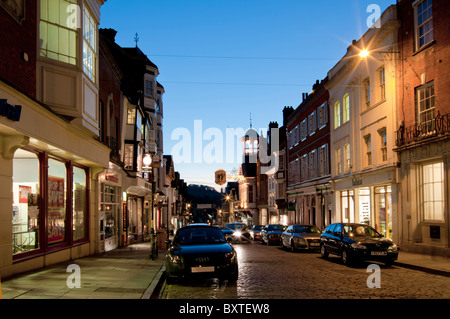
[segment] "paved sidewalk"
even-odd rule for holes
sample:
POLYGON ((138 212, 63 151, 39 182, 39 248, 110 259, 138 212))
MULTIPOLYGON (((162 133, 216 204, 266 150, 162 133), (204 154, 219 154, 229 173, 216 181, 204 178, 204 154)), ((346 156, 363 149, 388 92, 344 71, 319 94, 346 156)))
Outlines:
MULTIPOLYGON (((1 283, 2 299, 150 299, 150 298, 160 279, 164 279, 164 258, 166 251, 159 251, 159 258, 154 261, 149 258, 150 243, 140 243, 97 255, 66 262, 12 278, 1 283), (67 288, 67 279, 72 274, 67 272, 67 267, 72 264, 80 265, 81 275, 81 288, 67 288)), ((446 257, 434 256, 411 253, 400 251, 398 261, 393 265, 450 277, 450 258, 446 257)))
POLYGON ((149 299, 151 294, 163 272, 165 251, 159 251, 158 259, 153 261, 149 256, 150 248, 150 242, 131 245, 104 253, 58 264, 14 277, 1 283, 2 299, 142 299, 149 299), (67 272, 67 267, 72 264, 80 266, 81 278, 81 288, 68 288, 67 281, 72 272, 67 272))
POLYGON ((450 257, 437 256, 407 252, 400 250, 398 259, 394 265, 426 272, 439 275, 450 277, 450 257))

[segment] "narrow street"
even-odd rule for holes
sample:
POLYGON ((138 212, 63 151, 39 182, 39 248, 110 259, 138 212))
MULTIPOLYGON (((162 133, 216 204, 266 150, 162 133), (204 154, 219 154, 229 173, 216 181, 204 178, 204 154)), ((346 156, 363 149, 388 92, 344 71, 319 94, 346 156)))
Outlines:
POLYGON ((282 250, 279 246, 265 246, 256 241, 246 244, 235 244, 234 246, 238 254, 240 272, 238 281, 232 284, 215 278, 211 279, 180 281, 172 285, 164 283, 159 292, 159 299, 341 299, 437 299, 450 299, 450 278, 403 268, 395 265, 387 267, 383 264, 379 264, 381 271, 381 288, 368 288, 367 281, 372 272, 367 272, 367 268, 371 263, 362 263, 349 267, 342 265, 338 256, 331 256, 326 260, 322 259, 319 253, 299 252, 294 253, 282 250))

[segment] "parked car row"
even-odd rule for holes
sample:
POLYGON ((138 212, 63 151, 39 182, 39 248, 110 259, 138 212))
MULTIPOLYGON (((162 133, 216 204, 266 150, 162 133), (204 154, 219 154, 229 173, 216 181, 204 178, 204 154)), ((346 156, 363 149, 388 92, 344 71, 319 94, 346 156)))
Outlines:
POLYGON ((241 223, 229 223, 223 229, 205 224, 192 224, 179 229, 175 235, 173 241, 167 239, 168 249, 165 260, 167 281, 191 276, 202 275, 225 278, 231 281, 236 281, 238 277, 238 261, 236 252, 231 243, 235 241, 249 241, 258 238, 256 234, 260 231, 261 242, 268 245, 272 243, 280 245, 293 251, 298 250, 309 250, 320 251, 321 257, 325 259, 331 254, 338 255, 346 266, 356 260, 369 260, 380 261, 390 265, 398 258, 398 247, 392 240, 385 238, 373 228, 365 224, 345 223, 335 223, 328 226, 323 233, 314 225, 291 225, 287 228, 277 224, 270 224, 263 227, 249 227, 241 223))
POLYGON ((360 260, 369 261, 378 261, 383 262, 387 265, 394 263, 398 258, 399 247, 391 240, 378 233, 374 228, 366 224, 350 223, 331 223, 322 233, 315 225, 291 225, 287 227, 274 224, 267 225, 262 228, 260 237, 262 244, 279 244, 283 249, 287 249, 293 251, 301 250, 320 251, 321 257, 325 259, 331 254, 339 256, 344 264, 348 265, 360 260))

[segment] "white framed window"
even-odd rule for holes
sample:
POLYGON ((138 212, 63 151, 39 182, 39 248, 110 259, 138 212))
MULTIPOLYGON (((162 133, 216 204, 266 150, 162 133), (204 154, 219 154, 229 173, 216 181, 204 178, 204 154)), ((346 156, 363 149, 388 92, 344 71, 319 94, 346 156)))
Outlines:
POLYGON ((322 176, 329 174, 328 159, 328 144, 326 144, 317 149, 319 150, 320 164, 320 168, 319 175, 322 176))
POLYGON ((301 138, 300 136, 301 141, 304 141, 307 137, 307 133, 308 135, 307 130, 308 126, 307 123, 307 119, 304 119, 301 123, 301 138))
POLYGON ((382 162, 386 162, 388 160, 387 155, 387 135, 386 128, 383 128, 379 130, 380 142, 381 148, 380 146, 381 154, 381 160, 382 162))
POLYGON ((78 33, 76 24, 72 25, 67 23, 70 19, 71 11, 69 6, 77 5, 77 0, 40 0, 40 20, 39 24, 40 46, 40 56, 66 63, 73 65, 77 65, 77 43, 78 33))
POLYGON ((313 135, 315 133, 317 125, 316 114, 316 113, 314 110, 308 117, 308 123, 309 131, 309 135, 313 135))
POLYGON ((124 157, 124 168, 127 170, 133 170, 133 166, 134 150, 134 145, 130 144, 125 144, 124 157))
POLYGON ((305 154, 301 157, 301 176, 302 180, 307 180, 309 177, 308 160, 308 156, 309 155, 305 154))
POLYGON ((336 174, 338 175, 342 174, 342 152, 340 147, 339 147, 337 148, 336 149, 336 174))
POLYGON ((434 85, 434 81, 416 88, 416 106, 417 118, 418 124, 424 124, 429 127, 429 130, 434 130, 435 126, 435 108, 434 85))
POLYGON ((379 97, 381 101, 385 100, 385 70, 384 66, 382 67, 380 67, 377 71, 378 81, 379 97))
POLYGON ((421 186, 420 184, 422 199, 422 217, 424 221, 444 221, 445 209, 444 199, 445 201, 444 172, 444 163, 440 161, 440 162, 421 164, 421 186))
POLYGON ((334 106, 334 127, 337 128, 341 125, 341 112, 340 101, 337 101, 334 106))
POLYGON ((298 124, 295 128, 294 133, 295 131, 295 144, 294 146, 298 145, 298 144, 300 140, 300 136, 299 138, 300 132, 299 133, 300 129, 299 126, 298 124))
POLYGON ((317 152, 318 151, 314 150, 309 153, 309 165, 310 177, 313 178, 317 177, 318 176, 317 171, 317 152))
POLYGON ((367 78, 363 81, 364 95, 364 99, 365 97, 364 104, 366 109, 370 107, 371 100, 370 87, 370 82, 369 78, 367 78))
MULTIPOLYGON (((153 96, 153 81, 151 80, 145 80, 145 95, 149 96, 153 96)), ((159 105, 159 101, 158 99, 158 103, 159 105)))
POLYGON ((424 0, 422 1, 417 1, 413 4, 414 8, 415 20, 415 28, 416 46, 416 50, 418 50, 427 44, 434 40, 433 29, 432 0, 424 0))
POLYGON ((327 106, 327 102, 324 102, 318 109, 318 129, 321 129, 326 126, 326 125, 328 121, 327 106))
POLYGON ((136 109, 132 108, 128 108, 127 111, 127 124, 132 125, 134 125, 136 121, 136 109))
POLYGON ((83 70, 86 75, 94 82, 96 81, 97 49, 97 32, 98 26, 89 10, 85 4, 84 8, 83 21, 83 70))
POLYGON ((364 135, 365 145, 366 157, 364 162, 366 166, 369 166, 373 164, 372 161, 372 150, 371 135, 369 134, 365 136, 364 135))
POLYGON ((345 123, 349 121, 350 119, 350 100, 349 95, 348 93, 344 95, 343 100, 343 123, 345 123))
POLYGON ((351 155, 350 144, 348 143, 344 145, 344 158, 345 156, 344 163, 344 172, 349 172, 351 167, 351 155))

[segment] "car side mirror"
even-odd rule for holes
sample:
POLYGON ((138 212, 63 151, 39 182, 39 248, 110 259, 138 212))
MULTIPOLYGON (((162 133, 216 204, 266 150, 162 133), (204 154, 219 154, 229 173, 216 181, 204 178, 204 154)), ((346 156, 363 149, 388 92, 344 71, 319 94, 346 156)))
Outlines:
POLYGON ((232 242, 232 238, 231 237, 227 237, 226 240, 229 244, 230 243, 232 242))
POLYGON ((171 245, 172 241, 169 239, 168 239, 164 242, 168 245, 171 245))

